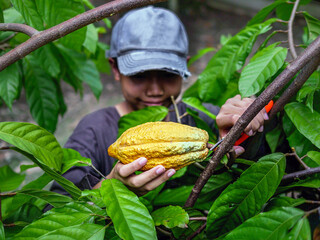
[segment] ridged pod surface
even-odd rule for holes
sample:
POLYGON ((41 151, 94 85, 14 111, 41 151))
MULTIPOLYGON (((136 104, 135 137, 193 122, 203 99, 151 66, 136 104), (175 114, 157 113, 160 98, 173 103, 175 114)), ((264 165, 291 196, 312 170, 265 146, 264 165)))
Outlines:
POLYGON ((148 122, 126 130, 108 149, 108 154, 125 164, 129 163, 141 157, 146 157, 148 160, 147 164, 140 170, 144 171, 148 170, 158 165, 163 165, 166 169, 173 168, 177 170, 181 168, 197 161, 203 161, 206 157, 208 153, 207 143, 209 139, 208 133, 201 129, 178 123, 172 122, 148 122))

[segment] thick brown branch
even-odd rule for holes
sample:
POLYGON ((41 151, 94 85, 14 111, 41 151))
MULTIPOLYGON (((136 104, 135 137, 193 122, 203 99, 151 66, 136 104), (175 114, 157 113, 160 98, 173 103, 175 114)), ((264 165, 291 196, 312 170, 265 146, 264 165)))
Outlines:
POLYGON ((24 24, 12 23, 0 23, 0 31, 7 31, 20 32, 25 34, 31 37, 39 33, 39 31, 29 26, 24 24))
POLYGON ((117 0, 105 4, 81 14, 62 23, 46 30, 40 32, 32 37, 28 40, 7 53, 0 57, 0 71, 39 48, 70 33, 75 31, 90 24, 98 21, 104 19, 102 18, 110 17, 121 12, 127 11, 134 8, 142 7, 147 5, 154 4, 159 2, 163 2, 166 0, 136 0, 132 1, 124 0, 117 0))
POLYGON ((296 0, 294 4, 293 10, 292 10, 290 18, 288 22, 288 33, 289 49, 292 56, 295 59, 297 56, 294 45, 293 34, 293 28, 292 28, 294 20, 298 5, 299 5, 300 0, 296 0))
POLYGON ((292 62, 264 91, 260 94, 239 119, 233 127, 229 132, 220 146, 214 154, 207 165, 206 169, 202 172, 200 176, 197 180, 193 189, 184 207, 192 207, 195 203, 202 189, 210 177, 220 161, 225 154, 230 150, 245 128, 250 122, 273 97, 291 80, 294 75, 298 73, 304 65, 313 60, 314 57, 320 54, 320 35, 315 41, 311 43, 307 49, 300 55, 295 59, 292 62))
POLYGON ((316 70, 320 63, 320 53, 319 55, 314 57, 313 61, 311 61, 305 65, 297 77, 291 84, 284 92, 274 105, 272 109, 269 114, 270 119, 274 117, 276 113, 282 111, 286 103, 288 103, 290 99, 294 96, 308 79, 312 73, 316 70))
POLYGON ((282 182, 287 182, 287 181, 303 177, 311 175, 318 173, 320 173, 320 167, 316 167, 318 168, 312 168, 296 172, 288 174, 287 174, 282 178, 282 182))

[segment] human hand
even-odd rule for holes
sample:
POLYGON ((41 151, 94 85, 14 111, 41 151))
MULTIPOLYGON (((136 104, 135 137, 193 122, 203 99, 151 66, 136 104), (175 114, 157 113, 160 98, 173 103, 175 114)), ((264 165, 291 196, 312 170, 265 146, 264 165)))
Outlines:
POLYGON ((141 157, 134 161, 128 164, 123 165, 120 161, 115 165, 111 172, 107 177, 107 179, 115 178, 119 180, 123 183, 128 186, 129 189, 135 193, 140 196, 145 194, 154 189, 170 178, 176 171, 173 169, 166 170, 163 166, 160 165, 153 168, 138 175, 135 174, 135 172, 142 168, 147 162, 146 158, 141 157))
MULTIPOLYGON (((246 109, 250 106, 254 99, 250 98, 243 98, 242 100, 240 95, 236 95, 235 97, 228 99, 224 105, 222 106, 220 111, 216 118, 216 122, 219 129, 219 133, 221 138, 225 136, 233 126, 246 109)), ((247 126, 244 131, 248 136, 252 136, 256 134, 256 132, 263 132, 264 129, 263 125, 265 120, 269 119, 265 109, 262 109, 247 126)), ((245 150, 241 147, 236 147, 235 150, 238 155, 245 150)))

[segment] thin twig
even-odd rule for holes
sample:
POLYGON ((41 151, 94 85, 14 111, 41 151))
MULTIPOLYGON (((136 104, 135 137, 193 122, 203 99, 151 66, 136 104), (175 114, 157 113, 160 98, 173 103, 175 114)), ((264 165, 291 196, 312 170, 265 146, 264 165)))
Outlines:
POLYGON ((188 115, 190 114, 188 112, 184 112, 186 113, 183 113, 180 117, 181 120, 182 118, 187 116, 188 115))
POLYGON ((313 209, 305 213, 305 217, 308 217, 312 214, 319 213, 320 209, 320 207, 313 209))
POLYGON ((297 57, 297 53, 296 53, 294 45, 293 32, 293 24, 294 20, 298 5, 299 5, 300 0, 296 0, 292 11, 291 14, 290 18, 288 22, 288 36, 289 46, 290 52, 293 58, 295 59, 297 57))
POLYGON ((198 169, 203 170, 206 168, 200 164, 201 163, 195 162, 194 165, 194 167, 195 165, 198 169))
POLYGON ((196 231, 185 240, 190 240, 197 236, 198 235, 205 229, 206 225, 206 223, 204 223, 201 227, 196 230, 198 231, 196 231))
POLYGON ((4 147, 0 147, 0 150, 9 150, 11 148, 7 146, 4 147))
MULTIPOLYGON (((107 179, 93 164, 88 164, 86 163, 88 166, 92 167, 94 171, 96 171, 99 175, 105 179, 107 179)), ((86 162, 82 162, 84 163, 86 162)))
POLYGON ((189 221, 207 221, 207 217, 191 217, 190 216, 189 221))
POLYGON ((316 204, 320 205, 320 201, 309 200, 305 200, 305 203, 312 204, 316 204))
POLYGON ((298 178, 307 176, 312 175, 318 173, 320 173, 320 167, 315 167, 317 168, 312 168, 296 172, 288 174, 285 175, 282 179, 283 182, 290 181, 288 180, 298 179, 298 178))
POLYGON ((294 156, 297 160, 303 167, 305 169, 310 169, 310 167, 306 165, 304 161, 302 161, 302 160, 297 154, 294 148, 292 148, 292 151, 294 152, 285 154, 287 156, 294 156))
POLYGON ((5 43, 11 39, 15 36, 16 36, 16 33, 14 33, 12 34, 6 38, 1 41, 0 40, 0 44, 1 44, 5 43))
POLYGON ((20 32, 25 34, 31 37, 39 33, 39 31, 25 24, 13 23, 0 23, 0 31, 9 31, 20 32))
POLYGON ((172 236, 171 232, 165 230, 157 226, 156 229, 160 231, 159 232, 163 233, 164 235, 172 237, 170 236, 172 236))
POLYGON ((172 97, 171 95, 171 100, 173 104, 176 115, 177 121, 179 123, 181 123, 181 120, 178 108, 173 95, 172 97))
POLYGON ((14 196, 18 193, 14 192, 9 192, 11 193, 0 193, 0 197, 5 197, 14 196))

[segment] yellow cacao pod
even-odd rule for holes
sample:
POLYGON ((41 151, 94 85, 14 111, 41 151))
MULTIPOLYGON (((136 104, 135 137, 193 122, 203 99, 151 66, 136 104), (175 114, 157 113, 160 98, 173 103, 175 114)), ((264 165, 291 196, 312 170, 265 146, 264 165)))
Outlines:
POLYGON ((208 153, 207 143, 209 138, 208 133, 201 129, 178 123, 172 122, 149 122, 126 130, 108 149, 108 154, 122 162, 123 164, 127 164, 141 157, 146 157, 148 160, 147 164, 140 170, 144 171, 148 170, 158 165, 163 165, 166 169, 173 168, 177 170, 181 168, 197 161, 203 161, 206 157, 208 153))

